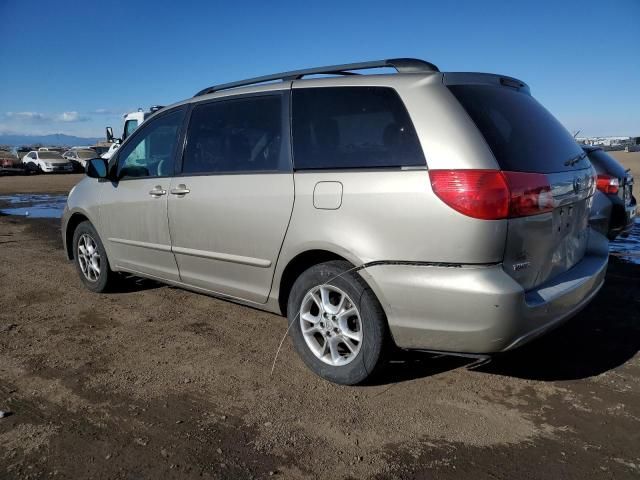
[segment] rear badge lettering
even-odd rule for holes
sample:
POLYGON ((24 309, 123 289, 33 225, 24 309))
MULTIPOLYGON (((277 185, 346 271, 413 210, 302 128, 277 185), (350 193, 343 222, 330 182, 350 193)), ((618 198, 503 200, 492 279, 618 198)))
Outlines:
POLYGON ((517 272, 518 271, 520 271, 529 268, 531 264, 531 262, 527 261, 523 262, 519 262, 514 264, 513 266, 513 270, 517 272))

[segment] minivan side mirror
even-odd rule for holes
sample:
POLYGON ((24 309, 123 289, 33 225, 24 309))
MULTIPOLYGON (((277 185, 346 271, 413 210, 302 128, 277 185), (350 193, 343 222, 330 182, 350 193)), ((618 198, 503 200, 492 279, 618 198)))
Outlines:
POLYGON ((108 173, 107 165, 107 161, 102 158, 95 158, 88 161, 86 167, 86 173, 88 177, 95 178, 107 178, 107 171, 108 173))
POLYGON ((112 127, 108 126, 106 128, 106 137, 108 142, 113 142, 114 138, 113 131, 112 127))

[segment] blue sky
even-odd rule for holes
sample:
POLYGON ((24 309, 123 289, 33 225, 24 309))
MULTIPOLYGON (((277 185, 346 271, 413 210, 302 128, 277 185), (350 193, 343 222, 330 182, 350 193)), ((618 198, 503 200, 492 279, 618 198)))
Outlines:
POLYGON ((4 32, 0 46, 0 132, 31 133, 62 133, 101 137, 105 124, 121 130, 121 113, 154 104, 170 104, 212 84, 297 68, 403 56, 428 59, 446 71, 482 71, 507 74, 526 80, 534 95, 572 131, 582 129, 584 135, 640 135, 640 0, 436 1, 395 2, 371 0, 360 2, 322 0, 314 3, 269 1, 105 1, 0 0, 0 15, 4 32))

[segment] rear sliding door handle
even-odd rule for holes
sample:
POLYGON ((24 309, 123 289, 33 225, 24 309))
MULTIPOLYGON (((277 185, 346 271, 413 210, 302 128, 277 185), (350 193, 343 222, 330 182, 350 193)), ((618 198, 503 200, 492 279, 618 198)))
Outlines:
POLYGON ((185 195, 189 193, 190 193, 190 191, 186 186, 185 184, 180 184, 175 188, 171 189, 170 192, 173 195, 185 195))
POLYGON ((167 192, 159 185, 156 185, 150 192, 149 190, 149 195, 153 196, 154 197, 159 197, 165 195, 166 195, 167 192))

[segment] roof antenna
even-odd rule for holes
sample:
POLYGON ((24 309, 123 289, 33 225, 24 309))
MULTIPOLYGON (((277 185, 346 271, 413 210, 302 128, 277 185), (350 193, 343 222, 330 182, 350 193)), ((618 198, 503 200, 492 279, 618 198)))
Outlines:
POLYGON ((578 135, 581 131, 581 129, 579 129, 576 131, 575 132, 573 136, 574 139, 576 139, 578 135))

